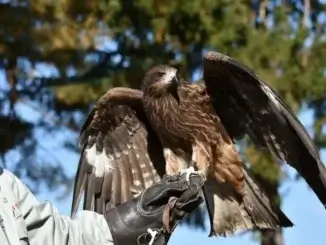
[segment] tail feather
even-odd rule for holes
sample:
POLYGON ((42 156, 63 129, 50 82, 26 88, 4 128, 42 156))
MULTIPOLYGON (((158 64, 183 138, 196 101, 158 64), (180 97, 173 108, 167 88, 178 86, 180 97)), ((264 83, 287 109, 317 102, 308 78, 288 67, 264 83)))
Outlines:
POLYGON ((289 227, 294 225, 279 208, 267 197, 249 174, 248 170, 244 169, 245 186, 243 199, 240 201, 238 195, 230 185, 226 183, 221 184, 212 179, 208 179, 204 186, 204 193, 211 223, 211 231, 209 236, 231 236, 236 233, 248 230, 261 229, 276 229, 280 227, 289 227))

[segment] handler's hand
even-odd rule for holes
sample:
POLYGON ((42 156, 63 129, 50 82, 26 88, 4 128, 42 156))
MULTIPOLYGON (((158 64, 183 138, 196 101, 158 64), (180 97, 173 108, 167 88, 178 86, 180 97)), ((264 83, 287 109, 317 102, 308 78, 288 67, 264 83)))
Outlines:
POLYGON ((203 201, 203 199, 199 192, 204 183, 204 177, 196 173, 192 173, 187 182, 186 173, 178 175, 165 176, 162 181, 148 188, 137 198, 127 203, 121 205, 108 211, 105 215, 110 228, 115 245, 123 245, 127 244, 134 245, 162 245, 167 243, 170 237, 171 233, 179 222, 187 215, 194 211, 203 201))

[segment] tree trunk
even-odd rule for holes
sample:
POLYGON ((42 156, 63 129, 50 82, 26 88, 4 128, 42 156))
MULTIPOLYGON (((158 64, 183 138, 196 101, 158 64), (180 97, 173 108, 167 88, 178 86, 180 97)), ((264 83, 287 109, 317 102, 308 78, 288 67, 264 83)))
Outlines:
POLYGON ((262 231, 261 234, 261 245, 284 245, 282 230, 280 229, 275 231, 271 230, 262 231))
POLYGON ((262 23, 264 29, 265 28, 266 30, 267 26, 267 13, 268 1, 266 0, 264 0, 260 2, 259 13, 259 17, 262 23))
POLYGON ((303 19, 303 25, 306 26, 308 25, 310 13, 310 9, 311 3, 310 5, 310 0, 304 0, 304 4, 303 19))
POLYGON ((10 110, 8 114, 12 116, 15 116, 15 111, 14 106, 18 98, 17 91, 16 92, 17 78, 17 59, 15 58, 11 58, 8 60, 8 64, 6 66, 6 75, 8 83, 10 86, 9 100, 10 104, 10 110))

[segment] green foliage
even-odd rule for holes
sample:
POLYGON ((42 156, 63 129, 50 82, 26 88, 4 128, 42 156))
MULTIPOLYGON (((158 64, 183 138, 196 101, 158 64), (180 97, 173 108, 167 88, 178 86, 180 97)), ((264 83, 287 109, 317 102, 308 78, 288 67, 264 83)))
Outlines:
MULTIPOLYGON (((65 0, 57 1, 35 0, 27 1, 22 0, 8 3, 0 3, 0 62, 3 66, 9 89, 1 91, 3 95, 1 105, 24 103, 32 104, 46 114, 52 113, 56 118, 50 121, 42 120, 34 124, 31 130, 41 127, 53 131, 65 128, 78 133, 81 124, 80 113, 87 113, 89 106, 109 88, 115 86, 139 87, 144 72, 154 64, 167 63, 179 67, 184 77, 191 79, 194 73, 200 70, 203 51, 209 49, 217 50, 239 60, 252 68, 284 98, 296 113, 305 105, 314 110, 314 132, 316 141, 320 147, 326 146, 325 132, 326 114, 325 96, 326 92, 325 79, 326 49, 325 34, 326 30, 325 17, 326 5, 316 0, 295 0, 279 1, 271 0, 249 1, 213 0, 191 1, 187 0, 171 1, 145 0, 133 1, 129 0, 73 1, 65 0), (51 73, 45 71, 39 64, 46 64, 51 73), (103 39, 111 43, 110 47, 103 44, 103 39)), ((246 153, 247 159, 258 178, 274 198, 278 199, 277 188, 284 178, 279 165, 273 162, 269 156, 261 156, 250 145, 246 153)), ((42 181, 42 175, 37 175, 32 181, 42 181)), ((63 145, 72 147, 71 138, 63 145)), ((16 141, 17 147, 24 144, 16 141)), ((60 172, 63 179, 69 178, 60 172)))

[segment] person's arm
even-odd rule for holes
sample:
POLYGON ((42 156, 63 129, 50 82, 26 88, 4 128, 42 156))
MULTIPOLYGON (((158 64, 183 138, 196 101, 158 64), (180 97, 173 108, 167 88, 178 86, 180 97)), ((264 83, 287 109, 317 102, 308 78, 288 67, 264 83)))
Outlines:
POLYGON ((199 192, 205 181, 205 177, 199 173, 188 175, 185 173, 179 175, 165 176, 162 181, 153 185, 142 192, 140 196, 127 203, 122 204, 109 210, 105 215, 109 225, 113 239, 115 245, 135 244, 142 245, 163 245, 167 244, 173 231, 180 221, 196 209, 203 201, 203 197, 199 192))
POLYGON ((160 182, 155 184, 142 192, 140 196, 127 203, 122 204, 106 212, 103 216, 94 212, 88 211, 81 211, 78 218, 72 219, 67 216, 61 215, 55 207, 48 202, 43 203, 39 203, 27 187, 15 176, 8 171, 4 171, 3 175, 8 179, 12 188, 19 209, 22 215, 27 231, 30 245, 103 245, 101 244, 110 245, 148 245, 163 245, 167 243, 174 229, 181 220, 197 208, 204 201, 198 192, 204 183, 204 177, 200 175, 194 174, 188 176, 184 174, 173 176, 167 176, 160 182))
POLYGON ((113 243, 110 230, 104 217, 94 212, 88 211, 81 211, 76 219, 72 219, 67 216, 61 215, 57 209, 49 202, 39 203, 35 197, 25 185, 14 175, 8 171, 4 170, 3 174, 11 183, 12 189, 17 202, 16 204, 20 211, 24 220, 28 235, 29 241, 31 245, 103 245, 112 245, 113 243))

